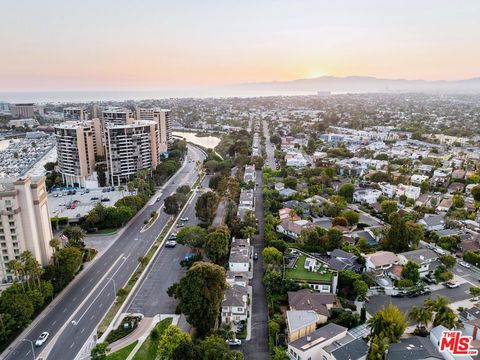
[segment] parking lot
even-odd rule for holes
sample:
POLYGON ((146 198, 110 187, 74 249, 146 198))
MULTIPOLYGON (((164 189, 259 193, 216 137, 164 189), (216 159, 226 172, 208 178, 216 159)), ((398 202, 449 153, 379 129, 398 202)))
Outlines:
POLYGON ((49 194, 48 199, 49 209, 51 217, 59 217, 78 218, 84 215, 95 206, 98 202, 102 202, 106 206, 112 206, 120 199, 130 194, 127 190, 121 191, 116 190, 107 192, 106 190, 111 188, 97 188, 99 189, 81 190, 76 190, 75 194, 67 190, 59 191, 55 191, 49 194), (89 191, 88 193, 84 191, 89 191))
POLYGON ((372 314, 382 309, 382 306, 387 306, 391 303, 399 308, 403 312, 408 312, 413 305, 421 306, 427 297, 435 298, 439 296, 447 297, 451 303, 471 298, 472 296, 468 293, 471 285, 468 283, 462 283, 459 287, 454 289, 444 288, 433 292, 426 296, 420 296, 412 298, 405 297, 403 298, 397 298, 386 295, 377 295, 371 296, 369 301, 366 305, 368 313, 372 314))

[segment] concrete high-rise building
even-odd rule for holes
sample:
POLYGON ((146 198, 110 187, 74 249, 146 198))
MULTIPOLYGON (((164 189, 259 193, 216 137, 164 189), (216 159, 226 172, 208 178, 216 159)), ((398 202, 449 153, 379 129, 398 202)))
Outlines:
POLYGON ((121 125, 107 124, 105 128, 105 142, 107 169, 107 176, 111 185, 117 185, 128 181, 131 176, 135 174, 138 170, 155 168, 159 162, 160 155, 158 146, 159 140, 158 122, 152 121, 137 120, 131 124, 125 125, 121 125))
POLYGON ((31 103, 18 103, 16 104, 11 104, 10 106, 10 110, 13 116, 17 117, 30 118, 34 117, 35 108, 35 104, 31 103))
POLYGON ((132 124, 134 120, 134 115, 131 110, 119 107, 110 107, 102 110, 102 121, 104 128, 108 124, 121 125, 125 125, 132 124))
POLYGON ((88 120, 88 114, 85 109, 76 107, 71 107, 67 108, 64 108, 63 111, 64 119, 67 121, 81 121, 88 120))
POLYGON ((45 182, 45 177, 33 178, 26 177, 15 180, 2 180, 0 186, 0 283, 13 282, 13 274, 8 271, 8 262, 19 257, 21 253, 28 250, 42 266, 48 265, 52 255, 52 249, 49 244, 53 236, 49 215, 45 182))
POLYGON ((55 132, 57 140, 57 158, 59 170, 62 175, 63 180, 69 185, 78 184, 85 188, 87 179, 92 175, 95 168, 95 156, 104 156, 104 150, 101 126, 99 119, 93 119, 93 120, 77 122, 66 122, 55 126, 55 132))
POLYGON ((171 121, 170 110, 166 109, 154 108, 142 108, 136 107, 136 116, 138 120, 143 120, 154 121, 158 123, 159 131, 159 151, 164 152, 168 150, 171 146, 173 144, 172 125, 171 121))

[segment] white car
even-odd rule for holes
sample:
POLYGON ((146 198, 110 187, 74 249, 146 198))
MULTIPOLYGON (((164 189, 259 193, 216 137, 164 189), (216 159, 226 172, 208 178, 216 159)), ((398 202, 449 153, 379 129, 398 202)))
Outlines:
POLYGON ((180 220, 184 222, 186 222, 190 219, 187 217, 182 217, 180 220))
POLYGON ((463 261, 460 261, 459 264, 464 267, 467 268, 471 268, 471 265, 470 264, 463 261))
POLYGON ((450 281, 446 283, 446 285, 447 287, 452 289, 455 288, 457 288, 461 285, 457 282, 450 281))
POLYGON ((242 343, 240 339, 234 339, 230 340, 226 340, 226 343, 231 346, 240 346, 241 344, 242 343))
POLYGON ((168 240, 167 242, 166 240, 165 247, 175 247, 177 244, 178 243, 174 240, 168 240))
POLYGON ((35 344, 38 347, 42 346, 45 343, 49 336, 49 333, 47 332, 43 332, 36 341, 35 344))

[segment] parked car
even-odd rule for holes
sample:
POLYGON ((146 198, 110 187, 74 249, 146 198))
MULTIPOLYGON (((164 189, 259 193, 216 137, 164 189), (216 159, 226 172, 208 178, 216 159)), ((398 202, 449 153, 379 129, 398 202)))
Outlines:
POLYGON ((462 266, 466 268, 471 268, 471 264, 467 263, 463 261, 459 261, 458 263, 462 266))
POLYGON ((461 285, 458 282, 450 281, 446 283, 446 286, 451 289, 456 288, 457 288, 461 285))
POLYGON ((166 240, 165 247, 175 247, 177 244, 178 243, 174 240, 168 240, 167 242, 166 240))
POLYGON ((178 228, 183 227, 186 225, 184 223, 180 222, 179 221, 176 225, 176 227, 180 227, 178 228))
POLYGON ((90 200, 99 200, 99 197, 94 196, 93 198, 92 196, 90 200))
POLYGON ((254 253, 253 259, 256 260, 258 260, 259 256, 258 257, 258 253, 254 253))
POLYGON ((398 292, 400 293, 392 294, 391 297, 399 298, 402 298, 406 295, 404 293, 398 292))
POLYGON ((49 336, 49 333, 47 332, 42 332, 42 333, 39 337, 35 342, 35 345, 38 347, 42 346, 45 343, 49 336))
POLYGON ((110 201, 110 199, 106 197, 102 197, 101 200, 102 202, 106 202, 110 201))
POLYGON ((187 217, 182 217, 180 220, 181 221, 186 222, 190 219, 187 217))
POLYGON ((175 233, 171 233, 169 237, 169 239, 175 240, 177 238, 177 234, 175 233))
POLYGON ((242 343, 240 339, 234 339, 230 340, 226 340, 226 343, 231 346, 240 346, 241 344, 242 343))
POLYGON ((423 295, 427 295, 431 294, 431 291, 428 289, 422 289, 424 290, 420 290, 419 294, 423 296, 423 295))

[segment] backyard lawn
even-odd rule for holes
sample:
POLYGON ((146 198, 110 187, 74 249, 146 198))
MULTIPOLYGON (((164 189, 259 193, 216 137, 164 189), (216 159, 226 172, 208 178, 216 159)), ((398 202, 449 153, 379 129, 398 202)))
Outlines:
POLYGON ((331 281, 333 274, 329 269, 320 267, 319 272, 312 272, 305 269, 305 262, 307 258, 306 256, 302 255, 297 260, 293 268, 286 268, 286 276, 291 279, 296 280, 301 280, 324 281, 331 281), (321 273, 322 269, 325 271, 323 274, 321 273))
POLYGON ((107 360, 122 360, 126 359, 138 342, 138 340, 131 344, 107 356, 107 360))
POLYGON ((172 322, 172 318, 168 318, 159 322, 156 327, 158 334, 157 338, 152 338, 151 334, 148 338, 147 338, 133 358, 133 360, 155 360, 157 356, 157 351, 159 339, 163 333, 172 322))

